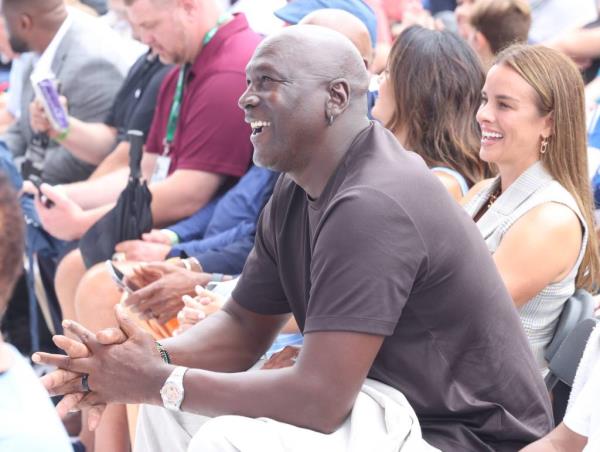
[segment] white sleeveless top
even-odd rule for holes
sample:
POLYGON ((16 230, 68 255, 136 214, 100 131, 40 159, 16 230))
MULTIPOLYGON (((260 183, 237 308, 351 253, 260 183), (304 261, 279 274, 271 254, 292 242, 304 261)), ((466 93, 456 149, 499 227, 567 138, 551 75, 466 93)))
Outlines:
MULTIPOLYGON (((540 369, 545 369, 547 364, 544 358, 544 351, 552 338, 564 304, 575 291, 575 279, 584 254, 588 239, 587 226, 573 196, 547 172, 539 160, 530 167, 512 184, 497 199, 478 221, 477 225, 491 253, 495 252, 506 233, 514 223, 530 210, 544 203, 554 202, 566 205, 577 215, 583 228, 583 240, 576 263, 566 277, 559 282, 551 283, 519 309, 519 314, 531 347, 540 369)), ((488 201, 491 194, 495 192, 501 181, 498 176, 490 185, 479 192, 464 208, 471 217, 475 216, 488 201)))

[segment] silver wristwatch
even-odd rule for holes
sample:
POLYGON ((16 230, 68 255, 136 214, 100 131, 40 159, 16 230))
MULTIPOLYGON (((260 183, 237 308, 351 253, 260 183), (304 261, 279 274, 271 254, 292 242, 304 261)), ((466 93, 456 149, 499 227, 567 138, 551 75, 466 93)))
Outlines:
POLYGON ((171 373, 161 388, 160 392, 164 407, 170 410, 176 411, 180 411, 180 407, 183 401, 184 397, 183 378, 188 367, 178 366, 171 373))

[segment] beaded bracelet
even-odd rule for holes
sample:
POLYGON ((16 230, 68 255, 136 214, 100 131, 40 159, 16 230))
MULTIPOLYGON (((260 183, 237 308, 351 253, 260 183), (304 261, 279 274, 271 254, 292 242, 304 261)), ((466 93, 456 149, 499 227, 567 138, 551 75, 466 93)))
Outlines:
POLYGON ((155 345, 161 356, 161 357, 165 363, 170 364, 171 364, 171 360, 169 355, 166 349, 157 341, 155 341, 155 345))

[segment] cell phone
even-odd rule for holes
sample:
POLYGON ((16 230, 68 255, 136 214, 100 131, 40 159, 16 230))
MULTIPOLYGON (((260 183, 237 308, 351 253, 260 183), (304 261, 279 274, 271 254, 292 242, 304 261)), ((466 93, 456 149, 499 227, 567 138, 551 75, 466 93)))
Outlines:
POLYGON ((55 203, 42 194, 40 187, 41 187, 42 181, 39 177, 33 176, 32 175, 29 179, 34 185, 37 188, 40 201, 46 208, 50 208, 54 206, 56 204, 55 203))
POLYGON ((123 273, 115 266, 111 260, 105 261, 106 268, 111 277, 116 284, 123 290, 127 291, 128 293, 132 293, 139 289, 131 284, 125 284, 125 277, 123 273))
POLYGON ((48 118, 54 129, 60 133, 64 133, 68 130, 69 126, 68 114, 63 106, 60 102, 58 88, 58 81, 52 76, 32 76, 31 81, 37 98, 41 101, 48 118))

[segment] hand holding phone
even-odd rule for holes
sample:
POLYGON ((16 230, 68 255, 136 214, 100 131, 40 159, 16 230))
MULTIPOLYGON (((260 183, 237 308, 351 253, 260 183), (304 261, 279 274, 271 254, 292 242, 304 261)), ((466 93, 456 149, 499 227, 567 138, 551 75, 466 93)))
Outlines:
POLYGON ((47 198, 41 191, 41 187, 42 181, 39 177, 31 176, 29 179, 34 185, 36 187, 40 201, 46 208, 50 208, 54 206, 54 202, 47 198))

